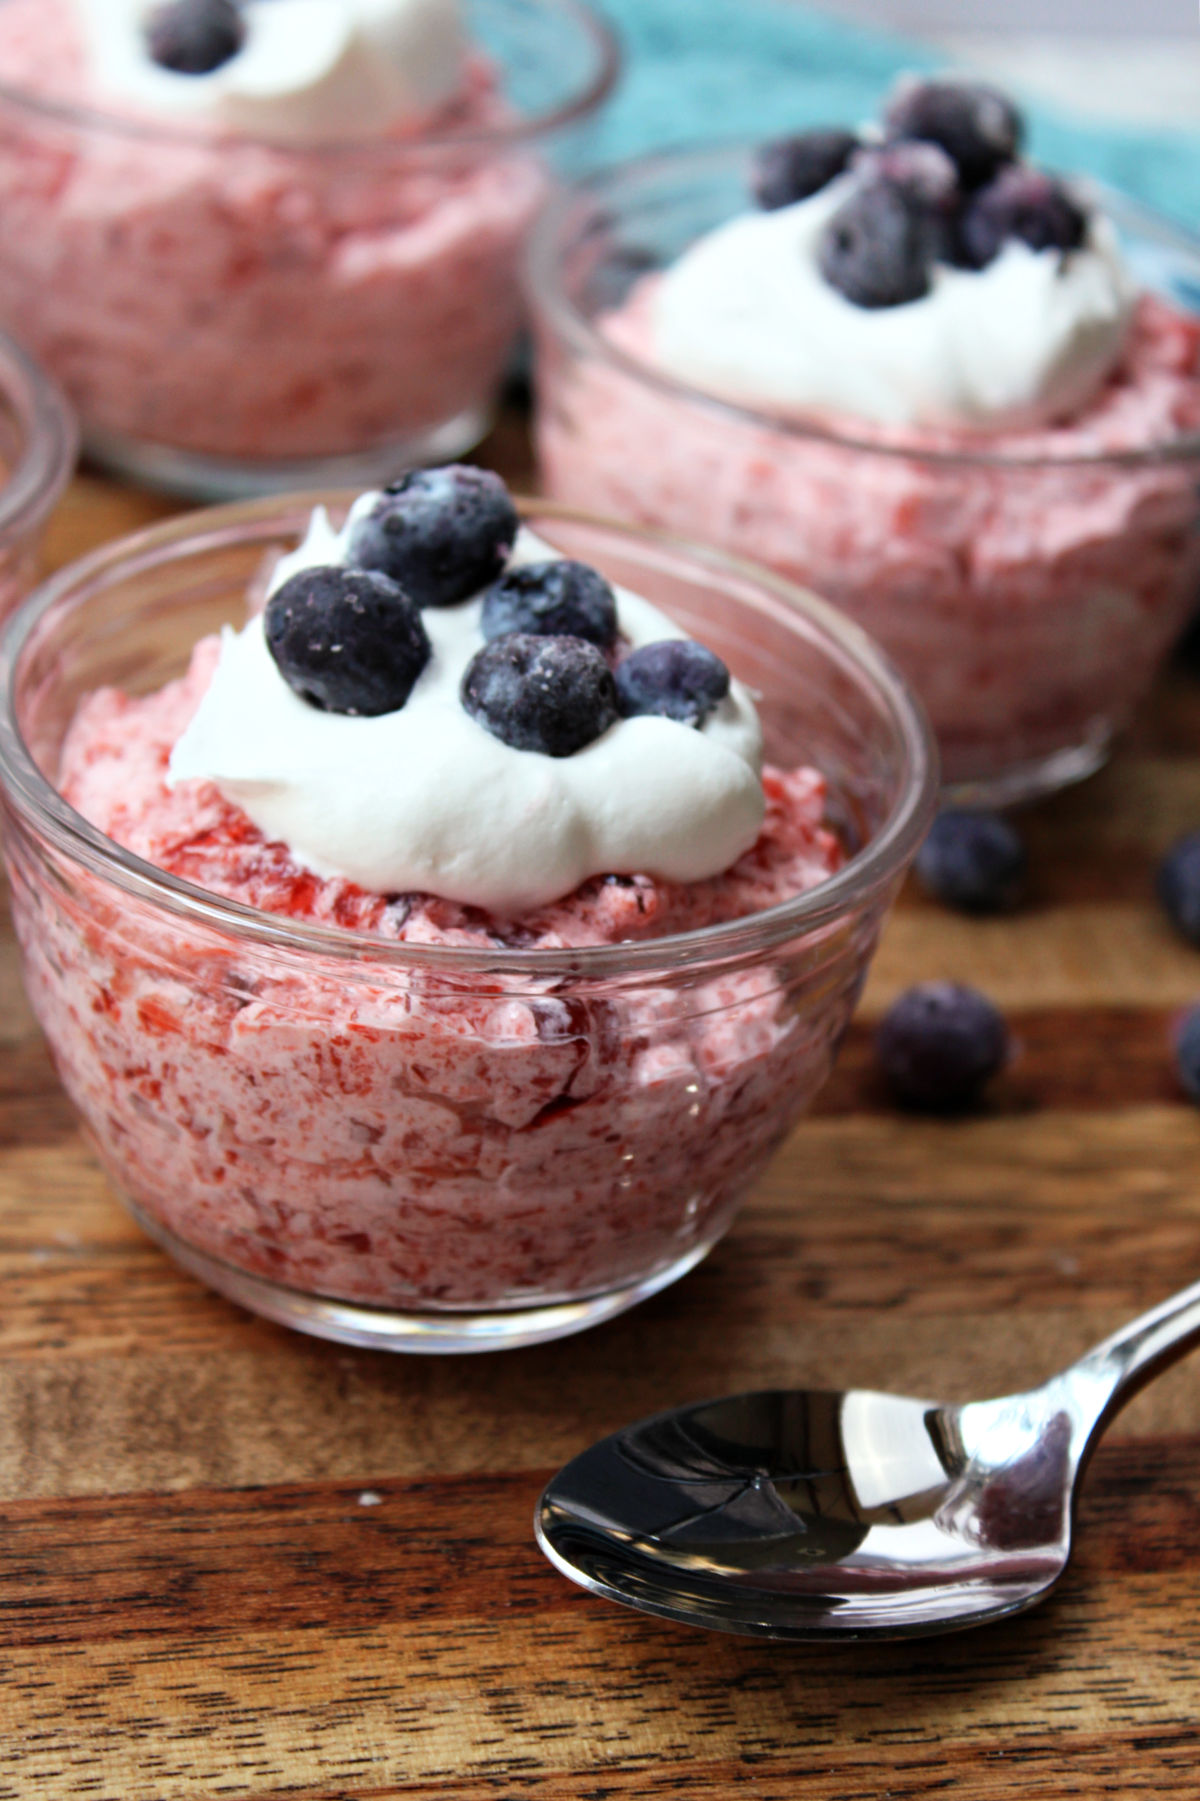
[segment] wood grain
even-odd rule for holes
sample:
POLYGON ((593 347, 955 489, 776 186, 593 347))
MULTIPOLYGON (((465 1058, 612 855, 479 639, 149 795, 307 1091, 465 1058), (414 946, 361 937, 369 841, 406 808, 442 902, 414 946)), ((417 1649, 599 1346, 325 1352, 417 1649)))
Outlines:
MULTIPOLYGON (((1200 1269, 1200 1120, 1172 1076, 1169 1038, 1178 1009, 1200 997, 1200 955, 1173 938, 1152 902, 1153 865, 1173 836, 1200 824, 1200 681, 1173 670, 1108 772, 1027 816, 1035 879, 1028 906, 1010 919, 969 922, 904 894, 834 1078, 710 1261, 675 1289, 598 1332, 535 1350, 479 1359, 390 1358, 306 1341, 248 1317, 176 1272, 121 1213, 74 1121, 22 996, 13 942, 0 941, 0 1801, 276 1801, 448 1796, 451 1801, 628 1801, 647 1795, 834 1801, 921 1797, 1199 1796, 1200 1380, 1182 1364, 1131 1404, 1093 1464, 1080 1512, 1078 1554, 1057 1596, 1028 1618, 953 1640, 813 1651, 690 1633, 590 1600, 554 1574, 533 1545, 530 1516, 542 1482, 561 1460, 620 1422, 675 1401, 756 1384, 872 1385, 960 1398, 1033 1382, 1200 1269), (936 974, 984 985, 1009 1015, 1019 1053, 978 1116, 946 1122, 901 1116, 880 1085, 871 1053, 872 1024, 899 988, 936 974)), ((92 475, 77 480, 54 522, 46 554, 51 565, 173 509, 92 475)), ((511 477, 528 478, 528 445, 512 420, 486 454, 511 477)))
POLYGON ((1113 1782, 1120 1793, 1194 1794, 1185 1683, 1200 1629, 1166 1630, 1167 1585, 1195 1582, 1197 1455, 1172 1444, 1146 1446, 1158 1469, 1152 1489, 1134 1451, 1103 1451, 1084 1505, 1081 1554, 1060 1594, 1036 1616, 964 1641, 815 1651, 691 1635, 590 1602, 555 1578, 530 1544, 528 1522, 537 1484, 517 1478, 383 1485, 367 1508, 353 1489, 325 1486, 232 1496, 220 1493, 14 1510, 3 1561, 8 1606, 0 1613, 0 1664, 9 1694, 35 1697, 41 1728, 6 1788, 14 1747, 0 1751, 0 1796, 25 1794, 31 1775, 53 1794, 260 1795, 528 1794, 533 1796, 751 1793, 855 1795, 930 1794, 962 1781, 972 1794, 1049 1793, 1054 1769, 1069 1767, 1076 1794, 1113 1782), (1180 1547, 1149 1580, 1139 1544, 1148 1532, 1180 1547))

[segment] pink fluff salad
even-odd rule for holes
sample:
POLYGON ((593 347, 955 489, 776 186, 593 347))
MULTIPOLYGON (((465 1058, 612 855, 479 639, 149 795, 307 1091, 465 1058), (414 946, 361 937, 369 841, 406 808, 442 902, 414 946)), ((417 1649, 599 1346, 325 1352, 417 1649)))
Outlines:
POLYGON ((724 875, 684 887, 644 876, 596 878, 553 905, 510 921, 424 895, 380 896, 306 872, 207 782, 166 787, 168 754, 206 688, 216 651, 211 639, 198 646, 187 676, 142 699, 102 689, 77 711, 61 755, 60 790, 96 827, 149 862, 219 894, 291 920, 341 926, 362 935, 364 959, 277 962, 230 938, 214 940, 95 881, 66 897, 15 884, 28 987, 65 1081, 118 1184, 152 1220, 213 1257, 294 1288, 394 1309, 492 1309, 604 1294, 700 1255, 723 1231, 750 1182, 824 1079, 855 998, 870 944, 857 946, 838 979, 784 948, 756 962, 671 982, 668 964, 617 982, 515 977, 487 969, 489 949, 620 944, 758 913, 823 881, 845 861, 839 838, 825 825, 826 783, 814 770, 766 771, 767 818, 757 843, 724 875), (466 947, 481 953, 466 972, 447 974, 414 963, 390 974, 368 961, 371 940, 466 947))
MULTIPOLYGON (((52 120, 0 98, 0 318, 64 385, 88 432, 230 460, 319 458, 363 452, 416 438, 487 406, 521 319, 518 271, 527 231, 545 192, 544 171, 531 153, 468 148, 406 159, 421 133, 353 153, 328 155, 204 135, 143 137, 52 120)), ((68 0, 0 0, 0 81, 15 91, 73 106, 104 105, 90 89, 75 17, 68 0)), ((504 117, 488 70, 475 64, 455 105, 424 128, 485 129, 504 117)))
MULTIPOLYGON (((1138 305, 1121 362, 1079 415, 1038 430, 980 435, 948 431, 891 432, 850 419, 830 422, 846 434, 900 451, 889 455, 776 429, 662 390, 621 367, 545 338, 541 347, 539 443, 545 486, 555 499, 697 537, 767 565, 843 607, 887 648, 919 691, 938 735, 947 781, 987 780, 1112 735, 1144 692, 1195 603, 1200 575, 1200 457, 1074 467, 1065 459, 1168 447, 1200 429, 1200 321, 1147 294, 1138 305), (922 452, 980 453, 1045 459, 1026 468, 923 460, 922 452)), ((654 366, 646 282, 599 324, 604 336, 642 365, 654 366)))

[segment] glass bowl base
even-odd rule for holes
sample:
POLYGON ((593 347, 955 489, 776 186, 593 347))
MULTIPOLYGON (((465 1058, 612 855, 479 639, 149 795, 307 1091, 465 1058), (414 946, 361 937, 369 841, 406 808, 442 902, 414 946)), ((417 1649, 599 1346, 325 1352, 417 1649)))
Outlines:
POLYGON ((1008 808, 1029 804, 1089 778, 1103 767, 1110 755, 1114 733, 1113 728, 1106 723, 1097 726, 1082 743, 1002 768, 995 773, 977 777, 956 777, 952 756, 944 770, 940 804, 944 807, 977 808, 1008 808))
POLYGON ((723 1234, 727 1224, 668 1265, 627 1286, 563 1302, 484 1311, 406 1311, 372 1306, 302 1291, 247 1273, 183 1241, 124 1195, 121 1200, 141 1228, 177 1265, 212 1289, 251 1312, 308 1335, 367 1349, 420 1354, 462 1354, 526 1347, 568 1336, 611 1319, 680 1279, 705 1258, 723 1234))
POLYGON ((84 453, 92 462, 139 485, 186 498, 205 501, 233 500, 313 489, 366 489, 381 486, 408 468, 454 461, 476 446, 489 431, 493 417, 487 405, 468 410, 435 427, 406 435, 362 452, 321 458, 227 459, 132 439, 119 434, 88 429, 84 437, 84 453))

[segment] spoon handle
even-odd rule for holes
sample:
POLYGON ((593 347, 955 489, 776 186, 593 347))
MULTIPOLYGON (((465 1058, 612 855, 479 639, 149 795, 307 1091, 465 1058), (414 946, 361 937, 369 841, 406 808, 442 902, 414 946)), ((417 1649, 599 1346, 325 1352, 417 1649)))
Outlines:
POLYGON ((1200 1281, 1188 1287, 1132 1321, 1094 1347, 1067 1374, 1094 1378, 1106 1394, 1102 1417, 1107 1418, 1139 1388, 1200 1341, 1200 1281))

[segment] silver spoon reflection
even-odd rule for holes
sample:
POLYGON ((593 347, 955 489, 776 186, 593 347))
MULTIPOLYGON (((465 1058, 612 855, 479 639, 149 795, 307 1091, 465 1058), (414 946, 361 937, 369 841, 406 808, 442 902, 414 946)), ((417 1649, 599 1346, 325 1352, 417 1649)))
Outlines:
POLYGON ((1105 1425, 1135 1390, 1200 1339, 1200 1282, 1131 1323, 1036 1390, 956 1407, 869 1391, 752 1393, 667 1411, 616 1433, 574 1459, 546 1486, 534 1519, 539 1543, 557 1569, 596 1594, 672 1620, 735 1632, 794 1640, 930 1634, 964 1628, 1021 1611, 1042 1598, 1062 1574, 1070 1553, 1074 1493, 1084 1463, 1105 1425))

